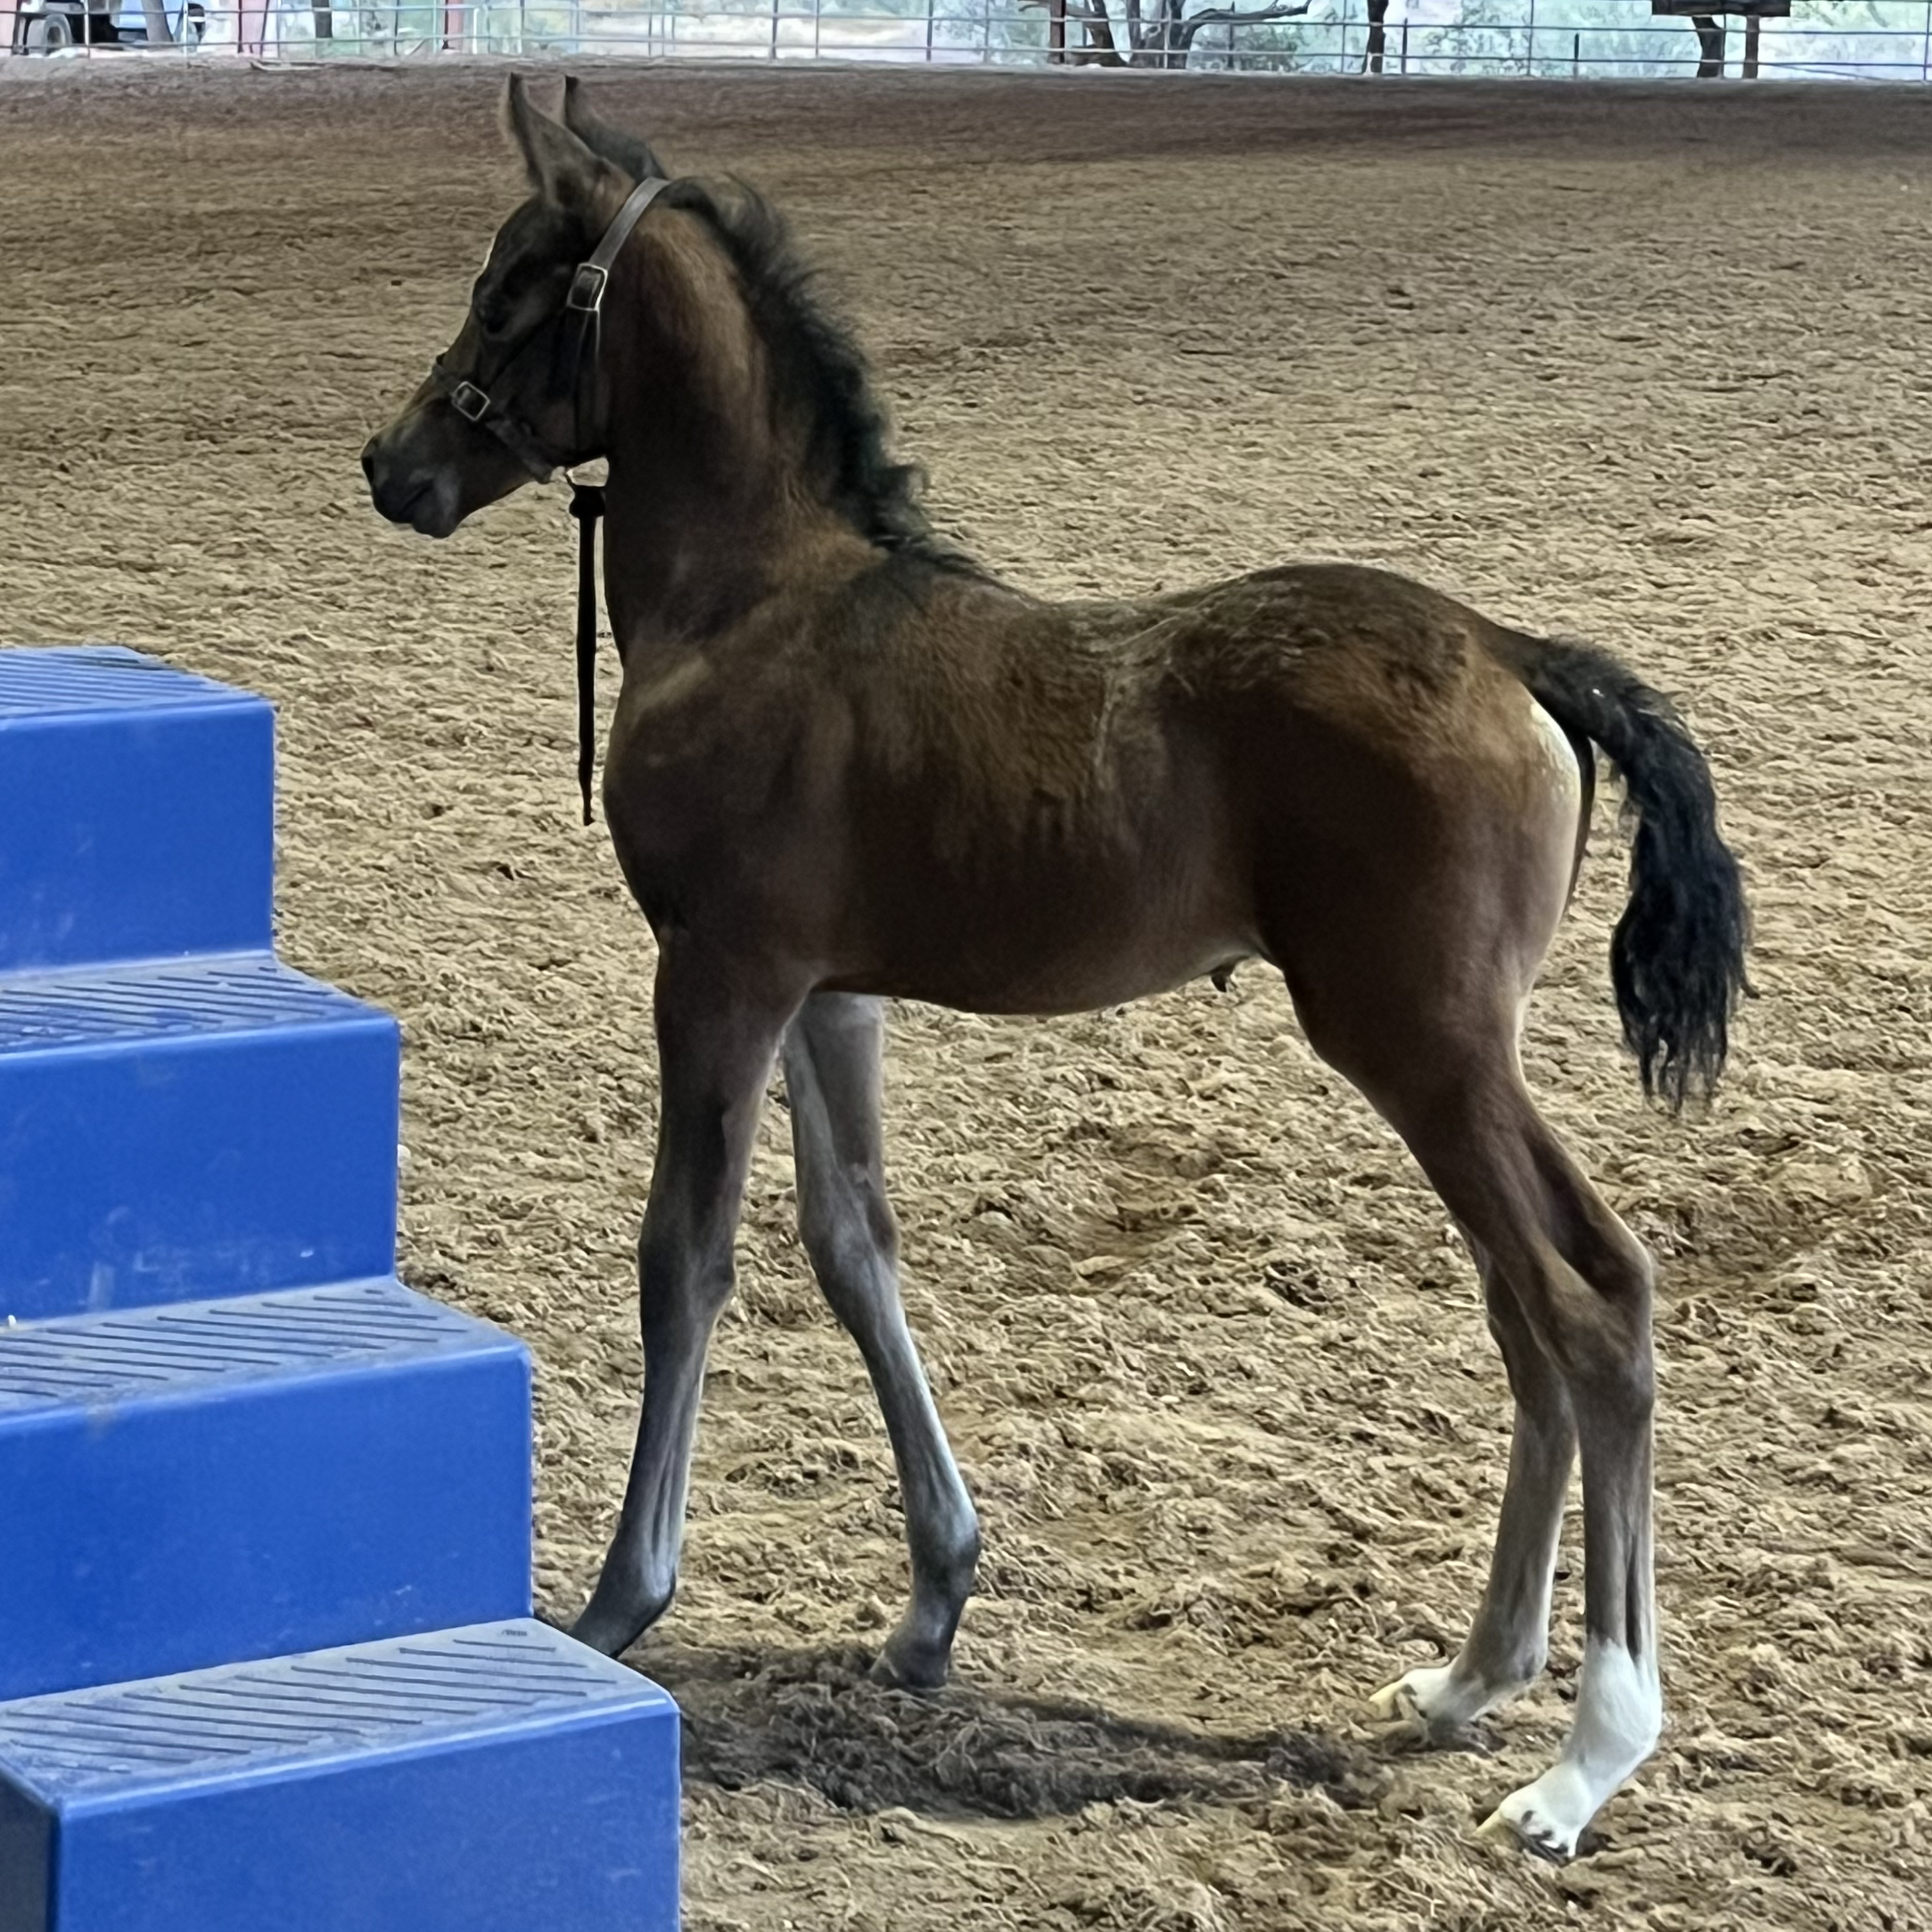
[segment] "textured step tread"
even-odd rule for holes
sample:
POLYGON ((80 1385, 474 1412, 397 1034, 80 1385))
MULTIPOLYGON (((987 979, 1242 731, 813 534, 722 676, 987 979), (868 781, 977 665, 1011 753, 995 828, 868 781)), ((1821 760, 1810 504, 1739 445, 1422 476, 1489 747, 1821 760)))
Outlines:
POLYGON ((380 1010, 261 952, 0 976, 0 1053, 66 1048, 107 1041, 259 1031, 291 1025, 380 1020, 392 1024, 380 1010))
POLYGON ((66 716, 105 711, 202 708, 214 704, 259 705, 263 701, 256 695, 177 670, 121 645, 93 645, 10 648, 0 651, 0 724, 12 718, 66 716))
POLYGON ((77 1404, 102 1406, 144 1397, 185 1394, 213 1385, 416 1355, 520 1346, 511 1336, 414 1293, 390 1278, 195 1303, 176 1303, 0 1328, 0 1416, 77 1404))
POLYGON ((158 1785, 440 1741, 602 1707, 671 1706, 668 1695, 646 1680, 534 1620, 521 1619, 0 1705, 0 1772, 53 1805, 109 1790, 118 1795, 158 1785))
POLYGON ((0 1330, 0 1703, 529 1614, 530 1550, 530 1360, 514 1336, 378 1278, 70 1315, 0 1330))
POLYGON ((282 965, 266 950, 0 976, 0 1319, 38 1320, 384 1277, 394 1270, 400 1030, 392 1015, 282 965))

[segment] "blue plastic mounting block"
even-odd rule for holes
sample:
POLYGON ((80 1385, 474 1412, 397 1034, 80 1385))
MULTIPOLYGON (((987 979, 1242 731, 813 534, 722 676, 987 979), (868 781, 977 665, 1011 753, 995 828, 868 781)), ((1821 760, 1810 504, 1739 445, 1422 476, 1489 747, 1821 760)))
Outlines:
POLYGON ((269 947, 273 862, 274 717, 267 702, 116 646, 0 650, 0 971, 269 947))
POLYGON ((0 978, 0 1319, 29 1320, 387 1274, 394 1264, 399 1040, 393 1018, 259 954, 0 978))
POLYGON ((526 1620, 0 1706, 0 1932, 672 1932, 678 1920, 678 1713, 658 1687, 542 1626, 526 1620))
POLYGON ((0 1329, 0 1699, 32 1695, 526 1613, 530 1607, 530 1364, 522 1344, 499 1330, 382 1280, 0 1329))

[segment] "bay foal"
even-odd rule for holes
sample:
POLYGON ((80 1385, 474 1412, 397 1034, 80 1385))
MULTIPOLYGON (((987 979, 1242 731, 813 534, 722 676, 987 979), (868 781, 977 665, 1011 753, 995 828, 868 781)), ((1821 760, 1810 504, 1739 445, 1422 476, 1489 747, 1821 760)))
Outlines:
POLYGON ((1049 604, 999 581, 933 538, 851 339, 819 310, 778 221, 757 197, 669 181, 645 144, 596 123, 570 86, 559 121, 511 82, 506 113, 532 191, 498 233, 456 342, 363 458, 378 509, 434 537, 554 465, 608 457, 606 598, 624 673, 602 792, 620 863, 655 934, 662 1110, 639 1257, 645 1395, 621 1521, 578 1635, 614 1655, 665 1611, 673 1593, 705 1348, 733 1285, 733 1240, 755 1123, 776 1058, 790 1093, 802 1236, 825 1294, 865 1355, 898 1464, 910 1541, 911 1601, 878 1666, 908 1686, 941 1683, 976 1566, 978 1529, 901 1311, 881 1148, 882 999, 890 995, 988 1013, 1058 1014, 1128 1001, 1254 957, 1281 971, 1309 1040, 1399 1131, 1469 1240, 1517 1406, 1494 1566, 1467 1641, 1451 1662, 1410 1672, 1377 1700, 1446 1733, 1524 1688, 1542 1669, 1560 1519, 1573 1457, 1582 1450, 1587 1640, 1574 1724, 1557 1764, 1503 1801, 1492 1822, 1559 1856, 1655 1745, 1661 1717, 1652 1573, 1652 1264, 1535 1110, 1517 1057, 1522 1010, 1582 861, 1598 747, 1622 772, 1635 833, 1630 890, 1610 962, 1624 1030, 1646 1088, 1673 1105, 1717 1077, 1744 973, 1747 910, 1704 760, 1668 703, 1605 653, 1509 630, 1419 585, 1364 568, 1293 565, 1152 599, 1049 604))

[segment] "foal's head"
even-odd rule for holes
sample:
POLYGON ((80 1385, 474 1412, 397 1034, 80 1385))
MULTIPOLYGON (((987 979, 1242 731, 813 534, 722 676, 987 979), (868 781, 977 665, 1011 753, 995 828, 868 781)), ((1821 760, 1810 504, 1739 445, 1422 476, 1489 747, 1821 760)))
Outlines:
POLYGON ((665 555, 711 544, 719 580, 755 581, 759 550, 831 527, 876 548, 952 571, 972 567, 935 537, 918 500, 919 472, 892 456, 888 421, 854 337, 823 305, 784 223, 760 196, 743 189, 721 195, 688 178, 671 183, 646 145, 596 122, 567 81, 561 122, 542 113, 513 79, 505 113, 533 191, 497 234, 459 335, 397 417, 368 443, 362 458, 377 510, 425 535, 447 536, 471 514, 554 469, 609 456, 612 515, 643 504, 659 521, 652 538, 665 555), (614 263, 602 310, 587 314, 580 273, 600 247, 627 234, 646 189, 662 192, 614 263))
POLYGON ((595 385, 599 317, 570 307, 573 277, 637 185, 664 173, 645 143, 600 124, 581 103, 575 79, 566 80, 562 122, 537 110, 520 79, 511 79, 506 100, 506 131, 523 159, 532 193, 496 234, 458 336, 397 416, 367 443, 361 457, 375 506, 383 515, 428 536, 447 537, 471 514, 557 469, 604 455, 595 385))

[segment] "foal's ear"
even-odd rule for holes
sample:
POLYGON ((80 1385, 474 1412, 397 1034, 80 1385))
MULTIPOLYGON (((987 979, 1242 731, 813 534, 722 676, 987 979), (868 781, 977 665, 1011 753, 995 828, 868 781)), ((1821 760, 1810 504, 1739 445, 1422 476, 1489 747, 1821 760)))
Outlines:
POLYGON ((566 127, 599 157, 629 176, 635 183, 654 178, 669 179, 670 173, 646 141, 608 125, 593 114, 586 103, 579 79, 572 75, 564 80, 563 119, 566 127))
POLYGON ((520 77, 512 77, 507 84, 504 111, 505 127, 524 160, 531 187, 545 200, 568 212, 590 217, 603 189, 614 178, 614 172, 578 136, 537 107, 520 77))

